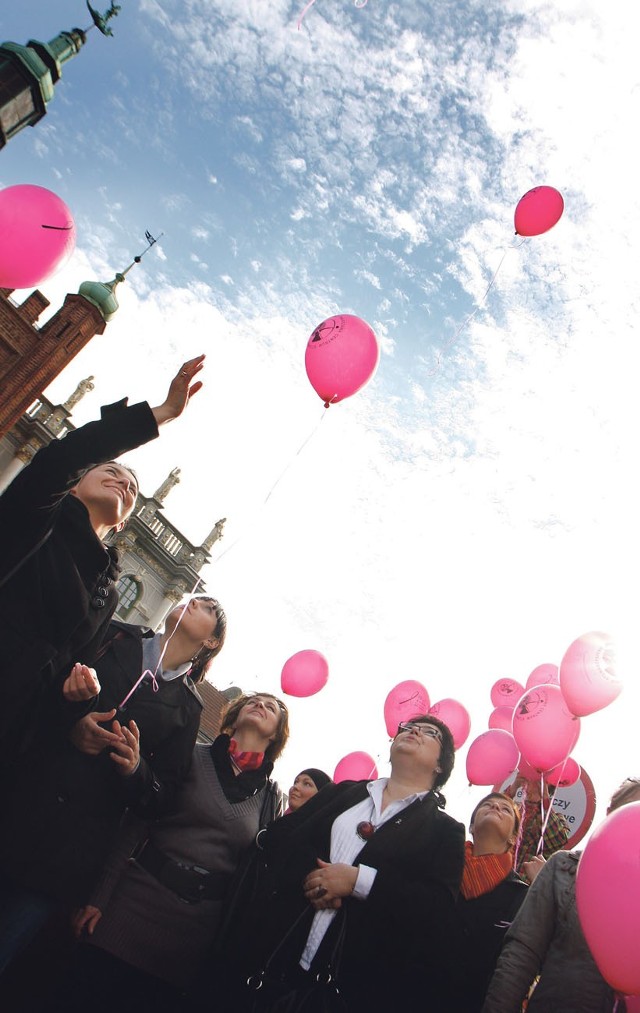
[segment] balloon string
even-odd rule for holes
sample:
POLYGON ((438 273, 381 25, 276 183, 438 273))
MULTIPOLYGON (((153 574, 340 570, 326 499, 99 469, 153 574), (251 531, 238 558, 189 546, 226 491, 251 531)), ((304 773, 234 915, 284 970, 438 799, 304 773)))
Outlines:
POLYGON ((190 600, 193 596, 197 587, 203 580, 199 575, 189 594, 188 598, 181 610, 178 620, 174 628, 164 643, 157 663, 154 672, 148 669, 144 671, 120 704, 118 709, 122 711, 130 698, 148 675, 151 679, 152 687, 154 693, 158 692, 159 688, 157 680, 158 673, 170 642, 180 625, 184 616, 190 600))
POLYGON ((545 789, 544 773, 540 774, 540 794, 541 816, 541 833, 536 852, 536 856, 542 854, 543 858, 544 838, 552 809, 552 801, 550 797, 549 801, 549 805, 545 813, 544 803, 545 789))
MULTIPOLYGON (((295 460, 300 454, 318 430, 324 419, 326 414, 325 410, 316 425, 305 439, 291 459, 287 464, 268 492, 260 508, 263 509, 266 505, 274 491, 295 460)), ((212 561, 212 564, 218 562, 245 537, 242 534, 212 561)))
MULTIPOLYGON (((316 0, 310 0, 307 4, 300 15, 298 20, 297 25, 298 30, 300 30, 302 22, 305 16, 309 10, 314 4, 316 0)), ((359 9, 361 9, 365 7, 368 1, 369 0, 354 0, 354 6, 359 9)))
MULTIPOLYGON (((461 333, 475 316, 486 300, 488 295, 494 284, 497 276, 506 257, 511 250, 520 248, 526 241, 525 237, 518 243, 513 243, 505 249, 497 267, 482 297, 473 310, 460 325, 451 337, 443 344, 443 351, 449 349, 456 341, 461 333)), ((442 352, 437 352, 436 367, 425 375, 430 376, 434 376, 439 370, 442 363, 442 352)))
POLYGON ((299 17, 297 24, 297 29, 300 30, 302 22, 305 16, 309 10, 314 4, 317 0, 309 0, 299 17))

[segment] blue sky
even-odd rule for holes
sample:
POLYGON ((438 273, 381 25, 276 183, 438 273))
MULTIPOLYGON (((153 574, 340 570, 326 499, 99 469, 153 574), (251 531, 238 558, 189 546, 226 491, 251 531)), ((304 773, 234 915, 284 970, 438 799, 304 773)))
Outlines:
MULTIPOLYGON (((637 570, 637 239, 640 216, 633 128, 640 111, 640 84, 629 21, 593 2, 446 3, 318 0, 296 28, 304 4, 249 0, 123 3, 111 39, 90 32, 85 50, 66 66, 45 120, 11 141, 0 157, 0 186, 29 181, 54 189, 72 208, 78 231, 77 251, 63 270, 40 286, 54 306, 88 277, 109 278, 142 249, 145 228, 165 236, 118 290, 121 311, 48 391, 62 400, 83 376, 95 374, 98 388, 77 411, 80 422, 123 393, 158 400, 175 363, 207 351, 206 387, 185 418, 135 459, 148 492, 177 464, 183 473, 167 509, 189 538, 202 539, 218 517, 229 517, 221 556, 206 578, 230 613, 232 633, 214 674, 216 683, 277 689, 281 664, 298 649, 317 648, 330 659, 330 683, 317 698, 293 702, 294 735, 279 772, 285 785, 305 765, 332 766, 352 748, 386 757, 382 704, 389 689, 404 678, 419 678, 435 699, 456 697, 472 712, 472 738, 486 728, 492 682, 505 674, 523 681, 540 662, 556 661, 579 634, 604 627, 632 646, 637 620, 630 592, 637 570), (357 313, 374 327, 383 352, 377 374, 362 392, 325 413, 304 372, 305 341, 318 322, 337 312, 357 313), (514 243, 513 212, 520 196, 541 183, 560 189, 566 214, 545 236, 514 243)), ((630 726, 640 701, 633 653, 619 702, 586 720, 575 754, 605 797, 638 764, 630 726), (600 756, 600 735, 616 733, 622 745, 615 758, 600 756)), ((3 39, 45 39, 89 19, 80 0, 27 1, 0 16, 3 39)), ((463 748, 450 795, 452 812, 463 817, 483 789, 465 789, 463 748)))

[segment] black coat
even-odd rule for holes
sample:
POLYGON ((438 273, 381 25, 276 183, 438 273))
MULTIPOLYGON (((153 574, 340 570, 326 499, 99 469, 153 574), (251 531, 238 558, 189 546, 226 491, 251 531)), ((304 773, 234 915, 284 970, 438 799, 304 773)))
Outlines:
POLYGON ((78 499, 67 494, 89 467, 105 462, 158 436, 155 418, 146 402, 128 408, 125 401, 103 410, 102 420, 87 424, 43 448, 0 497, 0 642, 3 648, 0 669, 0 764, 24 752, 43 731, 74 715, 62 699, 61 687, 75 661, 91 664, 116 605, 117 552, 104 546, 91 527, 88 511, 78 499))
MULTIPOLYGON (((455 904, 464 864, 464 827, 439 809, 436 796, 430 793, 379 828, 353 861, 378 870, 367 900, 343 899, 346 912, 346 933, 341 969, 343 985, 348 983, 349 1009, 393 1008, 398 996, 406 994, 424 1010, 446 1010, 450 980, 455 904)), ((317 867, 316 859, 329 860, 331 830, 336 817, 367 797, 367 781, 330 784, 296 811, 274 822, 266 832, 265 851, 276 884, 260 934, 271 946, 281 937, 299 913, 308 907, 308 915, 289 948, 288 959, 292 969, 298 962, 314 913, 303 897, 302 884, 306 875, 317 867)), ((313 964, 320 966, 331 945, 333 925, 324 940, 313 964)))
MULTIPOLYGON (((79 752, 67 739, 54 746, 36 749, 24 757, 19 770, 4 788, 4 832, 0 840, 0 864, 11 879, 69 903, 84 903, 109 853, 125 810, 130 807, 140 818, 156 818, 170 810, 180 785, 189 769, 204 703, 187 675, 168 682, 158 679, 158 692, 154 693, 149 681, 142 682, 118 716, 122 721, 134 719, 140 731, 141 762, 132 776, 123 777, 106 750, 95 758, 79 752)), ((139 627, 113 622, 108 631, 104 652, 95 664, 102 688, 93 710, 107 711, 119 705, 142 673, 142 638, 152 632, 139 627)))
POLYGON ((476 898, 466 899, 460 894, 456 906, 459 934, 459 950, 457 983, 458 987, 458 999, 451 1004, 451 1013, 480 1013, 502 946, 506 932, 527 895, 527 884, 512 872, 492 890, 476 898))

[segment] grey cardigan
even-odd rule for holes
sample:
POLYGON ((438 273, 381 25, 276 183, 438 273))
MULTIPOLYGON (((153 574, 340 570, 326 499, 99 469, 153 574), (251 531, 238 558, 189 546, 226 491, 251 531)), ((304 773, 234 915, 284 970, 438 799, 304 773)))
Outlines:
POLYGON ((587 946, 578 918, 575 894, 575 879, 580 853, 559 851, 551 857, 535 879, 507 934, 481 1013, 520 1013, 521 1004, 536 976, 540 973, 540 979, 533 992, 526 1013, 611 1013, 615 1002, 613 992, 602 977, 587 946))
MULTIPOLYGON (((181 987, 188 986, 207 951, 211 948, 223 908, 222 900, 206 900, 194 905, 185 903, 144 869, 135 864, 128 864, 116 885, 108 905, 103 910, 104 899, 97 893, 90 901, 104 912, 90 941, 129 964, 181 987)), ((151 824, 149 836, 154 845, 175 861, 228 873, 230 878, 257 834, 265 787, 242 802, 230 803, 220 785, 208 746, 197 745, 194 750, 193 763, 181 790, 178 810, 174 814, 151 824)))

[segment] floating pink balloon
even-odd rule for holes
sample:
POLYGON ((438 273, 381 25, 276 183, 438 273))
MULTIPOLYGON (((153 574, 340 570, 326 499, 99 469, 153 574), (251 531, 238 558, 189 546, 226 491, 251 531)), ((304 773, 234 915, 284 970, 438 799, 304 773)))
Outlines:
POLYGON ((574 784, 580 779, 581 773, 581 766, 571 757, 567 757, 567 759, 550 770, 545 775, 545 780, 551 785, 563 788, 568 787, 574 784))
POLYGON ((545 663, 536 667, 529 676, 524 689, 546 684, 554 684, 559 685, 559 669, 557 665, 550 663, 545 663))
POLYGON ((335 783, 347 780, 366 780, 377 779, 378 775, 377 767, 375 761, 367 752, 355 751, 344 756, 337 764, 333 777, 335 783))
POLYGON ((506 706, 512 709, 525 691, 525 687, 520 683, 513 679, 509 678, 504 678, 496 681, 492 687, 490 696, 494 708, 501 706, 506 706))
POLYGON ((493 710, 489 718, 488 725, 490 729, 502 729, 512 734, 513 708, 505 706, 499 706, 493 710))
POLYGON ((515 706, 513 717, 513 735, 523 757, 539 772, 547 771, 561 763, 574 748, 580 732, 580 720, 570 712, 559 687, 551 684, 530 688, 515 706))
POLYGON ((321 690, 326 684, 328 677, 328 664, 326 658, 319 652, 315 650, 304 650, 295 654, 286 661, 281 674, 281 683, 282 691, 290 696, 305 697, 313 695, 321 690))
POLYGON ((609 634, 598 632, 592 632, 583 635, 575 640, 566 651, 560 666, 560 685, 564 697, 572 713, 579 716, 585 716, 600 710, 616 699, 622 689, 622 684, 617 675, 616 666, 615 646, 609 634))
POLYGON ((428 713, 433 714, 447 726, 451 732, 456 750, 460 748, 466 741, 470 733, 471 725, 471 719, 468 711, 462 704, 453 699, 445 698, 430 707, 428 713))
POLYGON ((429 693, 422 684, 414 680, 406 680, 396 685, 387 695, 384 706, 384 719, 388 735, 393 738, 396 734, 400 723, 428 713, 430 705, 429 693))
POLYGON ((640 802, 634 802, 623 806, 609 815, 590 837, 579 862, 576 881, 576 900, 580 923, 590 951, 603 977, 616 991, 633 995, 640 993, 640 961, 638 957, 638 942, 640 933, 640 802))
POLYGON ((514 218, 515 230, 518 235, 528 237, 540 235, 548 231, 559 221, 564 209, 564 200, 559 191, 549 186, 539 186, 532 189, 523 195, 516 206, 514 218))
POLYGON ((312 386, 324 402, 326 407, 354 394, 367 383, 375 371, 379 358, 379 347, 375 333, 365 321, 353 315, 342 314, 327 319, 317 326, 308 340, 305 357, 305 367, 312 386))
POLYGON ((501 729, 493 729, 483 733, 473 740, 467 753, 466 764, 467 777, 470 784, 481 785, 492 785, 505 781, 518 766, 519 754, 513 735, 501 729))
POLYGON ((71 213, 63 200, 50 190, 36 185, 22 184, 8 187, 0 192, 0 287, 10 289, 26 288, 38 284, 57 270, 70 255, 75 247, 76 229, 71 213))

